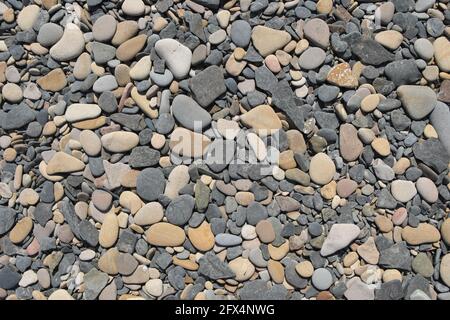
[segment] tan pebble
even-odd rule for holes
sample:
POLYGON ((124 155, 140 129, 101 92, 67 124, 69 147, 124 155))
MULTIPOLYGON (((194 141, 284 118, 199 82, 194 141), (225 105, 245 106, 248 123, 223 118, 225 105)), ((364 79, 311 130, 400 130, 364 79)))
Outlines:
POLYGON ((17 222, 13 229, 10 232, 9 237, 12 243, 17 244, 22 242, 28 235, 31 231, 33 227, 33 222, 31 218, 29 217, 24 217, 24 218, 17 222))
POLYGON ((284 268, 282 264, 278 261, 273 260, 269 260, 267 268, 273 282, 280 284, 283 283, 284 279, 284 268))
POLYGON ((113 213, 109 213, 105 215, 104 219, 99 235, 99 242, 101 246, 105 248, 109 248, 113 246, 117 240, 119 233, 119 228, 117 216, 113 213))
POLYGON ((257 223, 255 231, 262 243, 270 243, 274 241, 275 239, 275 232, 271 223, 267 220, 262 220, 257 223))
POLYGON ((367 96, 361 101, 361 110, 367 113, 374 111, 377 107, 380 101, 380 98, 378 94, 371 94, 367 96))
POLYGON ((199 250, 205 252, 211 250, 214 246, 215 240, 214 235, 211 230, 209 223, 208 224, 205 220, 199 227, 195 228, 188 228, 188 235, 189 239, 194 247, 199 250))
POLYGON ((421 223, 415 228, 408 226, 405 227, 402 232, 402 237, 408 244, 413 245, 419 245, 427 243, 433 243, 439 241, 441 238, 441 236, 438 229, 432 225, 427 223, 421 223))
POLYGON ((295 266, 296 271, 301 277, 305 278, 309 278, 313 275, 314 269, 314 268, 311 262, 306 260, 299 263, 295 266))
POLYGON ((19 203, 24 206, 35 205, 39 200, 39 196, 37 192, 33 189, 29 188, 24 188, 20 193, 18 200, 19 203))
POLYGON ((428 124, 427 124, 424 129, 424 136, 427 138, 438 138, 438 135, 435 129, 432 125, 428 124))
POLYGON ((289 242, 287 239, 281 246, 277 247, 276 247, 271 244, 268 245, 268 249, 270 257, 275 260, 280 260, 284 258, 289 251, 289 242))
POLYGON ((357 262, 359 257, 357 253, 355 252, 350 252, 344 257, 343 262, 344 267, 349 267, 356 263, 357 262))
POLYGON ((279 158, 279 165, 282 169, 286 170, 295 168, 297 165, 294 158, 294 152, 291 150, 287 150, 282 152, 281 151, 279 158))
POLYGON ((255 268, 253 264, 247 259, 242 257, 239 257, 229 262, 229 266, 231 270, 235 273, 235 280, 240 282, 245 281, 251 278, 255 271, 255 268))
POLYGON ((392 221, 388 218, 382 215, 378 215, 374 220, 376 225, 379 229, 381 232, 385 233, 389 232, 393 229, 393 225, 392 221))
POLYGON ((17 151, 13 148, 6 148, 8 149, 4 150, 3 157, 5 161, 9 162, 13 162, 15 159, 17 155, 17 151))
POLYGON ((333 0, 319 0, 316 5, 316 9, 319 14, 330 14, 333 8, 333 0))
POLYGON ((52 292, 48 299, 49 300, 76 300, 64 289, 57 289, 57 290, 52 292))
POLYGON ((185 240, 185 234, 184 230, 177 226, 165 222, 161 222, 153 225, 146 231, 146 238, 148 242, 152 245, 166 247, 171 247, 178 246, 183 244, 185 240))
POLYGON ((235 199, 238 204, 243 206, 247 206, 255 200, 253 193, 249 192, 245 192, 241 191, 243 192, 237 192, 235 196, 235 199))
POLYGON ((388 156, 391 152, 390 149, 390 145, 388 140, 384 138, 376 138, 372 141, 371 145, 374 150, 380 155, 384 157, 388 156))
POLYGON ((402 281, 402 276, 400 272, 396 269, 388 269, 384 271, 382 276, 383 282, 387 282, 391 281, 396 280, 402 281))
POLYGON ((233 55, 234 57, 237 61, 241 61, 244 57, 246 53, 246 51, 242 48, 238 47, 233 51, 233 55))
POLYGON ((410 160, 407 158, 401 158, 394 164, 393 169, 395 174, 403 174, 410 166, 410 160))
POLYGON ((331 200, 336 196, 337 184, 334 180, 321 187, 320 192, 323 198, 328 199, 326 200, 331 200))

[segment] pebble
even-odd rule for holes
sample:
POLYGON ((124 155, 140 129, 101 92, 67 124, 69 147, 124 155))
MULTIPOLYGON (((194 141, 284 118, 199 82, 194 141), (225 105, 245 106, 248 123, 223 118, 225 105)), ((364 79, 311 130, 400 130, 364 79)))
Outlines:
POLYGON ((412 119, 417 120, 422 119, 432 112, 436 104, 436 95, 433 90, 428 87, 408 85, 403 85, 405 86, 401 86, 397 89, 397 93, 400 99, 405 110, 412 119))
POLYGON ((72 104, 66 109, 65 116, 66 121, 70 122, 76 122, 84 120, 91 119, 95 118, 99 116, 101 112, 101 110, 98 105, 94 104, 72 104))
POLYGON ((432 243, 436 242, 440 240, 441 236, 439 232, 433 225, 426 223, 419 223, 416 229, 407 225, 402 231, 402 237, 408 244, 413 245, 418 245, 426 243, 432 243))
POLYGON ((326 290, 332 285, 333 281, 333 279, 331 273, 325 268, 320 268, 315 270, 312 276, 312 283, 314 287, 321 291, 326 290))
POLYGON ((84 38, 82 33, 78 26, 72 23, 68 23, 65 28, 62 36, 58 42, 51 47, 49 52, 52 58, 58 61, 68 61, 73 60, 79 56, 83 51, 85 44, 84 38))
POLYGON ((336 168, 334 162, 330 159, 328 155, 324 153, 317 153, 311 160, 310 165, 310 169, 309 173, 312 181, 317 184, 324 185, 330 182, 333 178, 336 172, 336 168))
POLYGON ((162 222, 154 224, 146 231, 146 239, 148 243, 155 246, 172 247, 182 245, 185 240, 185 235, 184 231, 179 227, 168 223, 162 222))
POLYGON ((181 79, 185 77, 188 73, 190 69, 192 54, 191 50, 177 41, 173 39, 162 39, 157 41, 155 45, 155 49, 157 53, 161 58, 165 60, 168 67, 176 79, 181 79))
POLYGON ((346 247, 352 243, 359 235, 360 231, 359 227, 353 224, 333 224, 321 248, 320 253, 323 256, 328 256, 346 247))
POLYGON ((261 26, 257 26, 253 28, 251 35, 252 42, 255 47, 262 56, 265 57, 270 54, 283 47, 291 40, 290 34, 285 31, 272 29, 267 27, 261 26))
POLYGON ((101 141, 103 148, 111 152, 116 153, 126 152, 132 149, 138 145, 139 141, 139 137, 135 133, 123 131, 112 132, 108 133, 101 137, 101 141))

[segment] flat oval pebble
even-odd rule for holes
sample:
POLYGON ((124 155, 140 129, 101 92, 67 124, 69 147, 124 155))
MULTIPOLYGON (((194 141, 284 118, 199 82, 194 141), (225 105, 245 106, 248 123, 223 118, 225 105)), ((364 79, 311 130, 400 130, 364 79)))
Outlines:
POLYGON ((182 244, 185 239, 185 235, 184 231, 179 227, 165 222, 161 222, 153 225, 147 230, 146 235, 146 239, 151 245, 158 246, 164 246, 162 247, 171 246, 178 246, 182 244))
POLYGON ((114 132, 108 133, 101 137, 102 146, 107 150, 111 152, 125 152, 130 150, 136 146, 139 142, 139 137, 135 133, 123 131, 114 132))

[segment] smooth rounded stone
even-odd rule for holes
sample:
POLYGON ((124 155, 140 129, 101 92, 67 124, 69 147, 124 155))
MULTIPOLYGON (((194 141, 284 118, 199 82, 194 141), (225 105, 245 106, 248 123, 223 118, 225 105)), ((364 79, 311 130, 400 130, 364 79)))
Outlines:
POLYGON ((145 233, 147 242, 155 246, 168 247, 172 247, 179 246, 183 244, 185 240, 185 233, 183 229, 177 226, 164 222, 160 222, 150 226, 148 230, 145 233))
POLYGON ((50 175, 60 174, 65 173, 77 172, 82 170, 86 167, 84 163, 78 159, 64 152, 56 152, 53 156, 48 163, 46 169, 46 173, 50 175))
POLYGON ((171 199, 173 199, 178 195, 180 190, 188 184, 190 180, 189 172, 189 168, 184 165, 179 165, 174 168, 169 175, 167 184, 165 188, 164 194, 171 199))
POLYGON ((43 77, 39 78, 36 82, 42 89, 47 91, 56 92, 62 90, 67 84, 67 79, 64 71, 60 68, 51 71, 43 77))
POLYGON ((365 113, 369 113, 375 110, 378 105, 380 101, 380 97, 376 94, 370 94, 362 99, 361 104, 361 110, 365 112, 365 113))
POLYGON ((38 87, 35 83, 33 83, 29 82, 23 92, 23 97, 27 99, 34 100, 38 100, 40 99, 42 95, 38 87))
POLYGON ((333 278, 330 272, 325 268, 320 268, 315 270, 312 276, 311 280, 314 287, 321 291, 326 290, 333 284, 333 278))
POLYGON ((391 21, 394 15, 395 9, 395 5, 391 2, 387 2, 382 4, 376 9, 375 14, 376 21, 379 21, 381 24, 386 25, 391 21))
POLYGON ((192 54, 191 50, 187 47, 183 45, 176 40, 172 39, 160 39, 155 44, 155 49, 158 56, 165 60, 167 66, 173 75, 177 79, 181 79, 185 78, 188 74, 190 69, 191 64, 192 54))
POLYGON ((238 204, 243 206, 247 206, 256 199, 252 192, 246 192, 240 191, 235 194, 235 199, 238 204))
POLYGON ((29 217, 25 217, 18 221, 12 229, 9 234, 9 238, 13 244, 18 244, 25 240, 25 239, 33 229, 33 222, 31 218, 29 217))
POLYGON ((450 286, 450 254, 446 254, 441 260, 440 267, 440 277, 446 286, 450 286))
POLYGON ((243 20, 236 20, 231 24, 230 35, 231 41, 238 47, 247 48, 250 42, 251 38, 251 34, 252 30, 250 25, 247 21, 243 20))
POLYGON ((286 133, 287 138, 289 147, 289 149, 296 153, 304 154, 307 150, 307 147, 303 135, 300 131, 296 130, 288 130, 286 133))
POLYGON ((428 278, 432 276, 434 272, 434 269, 433 265, 431 261, 428 257, 426 253, 422 252, 421 252, 413 259, 412 264, 412 268, 414 272, 428 278))
POLYGON ((117 131, 115 132, 111 132, 106 134, 101 137, 102 146, 108 151, 115 153, 121 153, 126 152, 132 149, 138 145, 139 141, 139 136, 135 133, 124 131, 117 131))
POLYGON ((133 80, 137 80, 139 81, 147 79, 149 75, 151 70, 152 64, 150 57, 151 56, 145 56, 139 60, 130 70, 129 75, 133 80))
POLYGON ((438 37, 433 43, 434 51, 434 55, 435 61, 440 70, 444 72, 450 72, 450 41, 445 38, 447 37, 438 37))
POLYGON ((116 31, 113 38, 111 42, 114 46, 118 46, 120 45, 137 34, 139 30, 139 27, 137 22, 132 20, 124 20, 126 21, 122 21, 117 24, 116 31))
POLYGON ((359 235, 360 231, 359 227, 353 224, 333 224, 324 242, 320 251, 320 254, 325 257, 330 255, 346 247, 352 243, 359 235))
POLYGON ((185 95, 180 94, 175 97, 172 103, 171 109, 174 117, 182 126, 186 128, 191 130, 195 130, 202 129, 208 126, 211 122, 211 115, 204 109, 193 99, 185 95))
POLYGON ((248 143, 250 147, 253 151, 258 161, 263 161, 267 156, 267 149, 264 143, 260 137, 254 133, 253 134, 252 132, 247 134, 246 138, 248 143))
POLYGON ((355 277, 346 283, 347 289, 344 293, 344 295, 347 299, 348 300, 374 300, 374 289, 370 288, 369 285, 361 281, 359 277, 355 277))
POLYGON ((274 73, 277 73, 281 71, 281 66, 276 56, 272 54, 266 57, 264 61, 268 69, 274 73))
POLYGON ((268 265, 268 271, 271 278, 273 282, 280 284, 283 283, 285 276, 285 270, 283 265, 278 261, 273 260, 269 260, 268 265))
POLYGON ((36 272, 38 280, 39 285, 43 288, 46 289, 50 287, 51 283, 50 277, 49 273, 47 269, 41 268, 36 272))
POLYGON ((437 188, 433 181, 428 178, 424 177, 420 177, 416 182, 416 186, 417 190, 422 198, 426 201, 430 203, 435 203, 438 199, 439 193, 437 188))
POLYGON ((390 150, 390 145, 388 140, 384 138, 375 138, 371 143, 372 148, 381 156, 385 157, 389 155, 390 155, 391 151, 390 150))
POLYGON ((53 291, 48 298, 48 300, 54 301, 61 300, 76 300, 64 289, 58 289, 54 291, 53 291))
POLYGON ((255 268, 253 264, 248 259, 241 257, 239 257, 230 261, 228 265, 235 275, 234 279, 237 281, 241 282, 249 280, 253 275, 255 271, 255 268))
POLYGON ((321 66, 324 62, 326 57, 326 54, 324 50, 320 48, 316 47, 310 47, 304 51, 300 56, 298 61, 299 65, 302 69, 308 70, 312 70, 317 68, 321 66))
MULTIPOLYGON (((442 223, 441 228, 441 232, 442 238, 447 245, 449 245, 450 243, 450 219, 447 219, 442 223)), ((1 235, 1 231, 0 233, 1 235)))
POLYGON ((309 173, 312 181, 317 184, 322 185, 329 183, 333 178, 333 177, 336 172, 336 168, 334 163, 327 154, 323 153, 319 153, 311 158, 310 165, 310 169, 309 173))
POLYGON ((11 83, 6 83, 2 88, 2 95, 6 101, 13 103, 17 103, 21 101, 23 98, 23 94, 22 90, 17 84, 11 83))
POLYGON ((22 190, 19 196, 18 201, 21 205, 25 206, 34 205, 39 201, 39 194, 34 190, 30 188, 26 188, 22 190))
POLYGON ((353 194, 357 188, 357 182, 354 181, 350 179, 343 179, 338 181, 336 190, 338 195, 342 198, 346 198, 353 194))
POLYGON ((172 200, 169 204, 166 209, 165 215, 169 223, 176 225, 182 226, 188 222, 192 215, 195 204, 195 200, 192 196, 184 194, 186 195, 181 195, 172 200))
POLYGON ((422 119, 432 112, 436 105, 437 100, 435 92, 430 88, 425 86, 403 85, 397 88, 397 93, 400 99, 405 110, 410 117, 415 120, 420 120, 422 119))
POLYGON ((428 61, 432 59, 434 55, 434 49, 433 45, 428 39, 424 38, 418 38, 414 43, 414 49, 418 56, 426 61, 428 61))
POLYGON ((44 24, 40 27, 39 32, 37 36, 37 40, 42 46, 46 47, 50 47, 59 41, 63 35, 64 31, 63 29, 60 25, 53 23, 49 22, 44 24))
POLYGON ((414 183, 410 181, 402 180, 396 180, 391 183, 391 192, 395 199, 398 201, 405 203, 411 200, 417 193, 417 191, 414 183))
POLYGON ((266 243, 271 243, 275 240, 276 236, 275 231, 272 224, 267 220, 262 220, 257 223, 255 230, 257 235, 261 242, 266 243))
POLYGON ((89 119, 92 119, 97 117, 101 114, 101 110, 100 107, 96 104, 73 104, 69 106, 68 106, 64 115, 67 122, 71 123, 89 119))
POLYGON ((208 37, 208 42, 214 45, 217 45, 223 42, 227 37, 226 31, 222 29, 220 29, 213 33, 208 37))
POLYGON ((16 217, 16 213, 13 209, 8 207, 3 206, 1 207, 0 208, 0 235, 2 235, 8 232, 13 226, 15 222, 16 217))
POLYGON ((85 80, 91 71, 91 63, 92 63, 90 55, 88 53, 84 52, 78 58, 76 62, 74 67, 73 72, 74 77, 78 80, 85 80))
POLYGON ((291 39, 291 35, 285 31, 273 29, 268 27, 257 25, 259 26, 254 27, 252 31, 251 38, 254 46, 260 54, 264 57, 275 52, 275 51, 284 47, 291 39))
POLYGON ((192 157, 197 158, 205 154, 211 141, 208 137, 199 133, 190 131, 190 130, 184 128, 178 127, 172 133, 170 137, 169 146, 172 151, 176 154, 181 156, 192 157))
POLYGON ((145 5, 143 1, 141 0, 125 0, 122 4, 121 8, 126 15, 133 16, 142 16, 145 12, 145 5))
POLYGON ((117 26, 117 22, 116 20, 113 16, 109 15, 103 15, 96 20, 92 28, 92 33, 93 37, 96 41, 105 42, 109 42, 113 37, 116 31, 117 26))
POLYGON ((231 234, 223 233, 221 233, 215 236, 215 241, 217 245, 224 247, 230 247, 239 245, 242 241, 242 238, 238 236, 231 234))
POLYGON ((82 32, 77 25, 72 23, 68 23, 65 28, 63 35, 61 38, 56 44, 52 46, 49 52, 51 57, 57 61, 69 61, 74 59, 78 57, 82 53, 84 49, 85 43, 84 37, 82 32))
POLYGON ((358 86, 358 80, 353 73, 349 64, 347 63, 340 63, 329 70, 327 77, 327 81, 330 83, 343 88, 354 88, 358 86))
POLYGON ((296 272, 302 277, 305 278, 311 278, 314 272, 314 268, 311 262, 306 260, 297 264, 295 267, 296 272))
POLYGON ((119 223, 116 214, 112 213, 109 213, 105 215, 99 234, 99 244, 105 248, 109 248, 113 246, 116 242, 118 238, 119 232, 119 223))
POLYGON ((18 15, 16 20, 17 24, 21 30, 26 31, 32 28, 34 24, 38 18, 40 11, 40 7, 36 5, 33 4, 25 7, 20 11, 18 15))
POLYGON ((350 124, 344 124, 340 126, 339 137, 339 148, 341 155, 347 162, 354 161, 359 157, 363 150, 363 145, 359 139, 356 128, 350 124))
POLYGON ((111 207, 112 201, 112 195, 108 192, 101 190, 96 189, 92 194, 91 198, 93 203, 96 208, 103 212, 104 212, 108 211, 111 207))
POLYGON ((267 135, 272 133, 281 128, 282 124, 272 107, 268 105, 261 105, 251 109, 248 113, 241 114, 240 119, 244 125, 253 129, 260 135, 267 135))
POLYGON ((173 76, 169 69, 166 69, 163 74, 161 74, 157 73, 152 70, 150 73, 150 77, 153 82, 160 87, 167 87, 172 82, 173 78, 173 76))
POLYGON ((106 75, 102 77, 101 77, 94 82, 93 87, 94 92, 99 93, 101 93, 107 91, 112 91, 118 87, 118 85, 116 79, 113 75, 106 75))
POLYGON ((237 136, 240 130, 239 123, 235 121, 223 119, 219 119, 217 122, 217 129, 218 131, 225 139, 232 140, 237 136))
POLYGON ((429 137, 435 136, 437 135, 441 143, 446 150, 449 155, 450 153, 450 128, 448 124, 450 120, 450 111, 447 104, 440 101, 438 101, 433 111, 430 116, 430 121, 433 126, 432 128, 435 129, 435 133, 429 134, 426 126, 424 130, 424 134, 429 137))
POLYGON ((139 196, 143 199, 147 201, 154 201, 158 199, 159 195, 163 194, 165 187, 166 182, 163 173, 159 170, 155 168, 147 168, 140 172, 137 178, 136 185, 136 191, 139 196))
POLYGON ((147 41, 147 35, 143 34, 141 34, 125 41, 117 48, 116 52, 116 56, 120 61, 125 62, 132 60, 136 55, 138 53, 143 49, 147 41))
POLYGON ((163 208, 160 203, 156 202, 150 202, 141 207, 135 215, 133 221, 138 225, 142 226, 151 225, 161 221, 162 220, 164 216, 164 212, 163 208))
POLYGON ((102 148, 102 144, 100 139, 93 131, 89 130, 83 130, 80 134, 79 140, 83 149, 88 156, 96 156, 100 153, 102 148))
POLYGON ((383 31, 376 34, 375 37, 375 41, 376 41, 385 47, 391 50, 394 50, 398 48, 401 44, 403 40, 403 36, 400 32, 393 30, 386 30, 388 31, 383 31))
POLYGON ((81 261, 90 261, 95 258, 96 254, 95 250, 87 249, 85 250, 84 250, 80 253, 79 257, 81 261))
POLYGON ((214 235, 212 232, 211 227, 209 223, 204 221, 196 228, 188 228, 188 237, 193 246, 199 251, 206 252, 210 250, 214 247, 215 241, 214 235))
POLYGON ((366 261, 367 263, 376 265, 378 263, 380 254, 376 246, 375 241, 373 237, 369 237, 366 242, 361 245, 357 248, 358 255, 366 261))
POLYGON ((149 294, 155 297, 158 297, 162 295, 163 291, 163 283, 161 279, 149 279, 151 280, 147 281, 144 287, 144 291, 149 294))
POLYGON ((402 237, 408 244, 413 245, 419 245, 427 243, 434 243, 439 241, 441 237, 438 229, 432 225, 427 223, 421 223, 415 228, 407 226, 402 230, 402 237))
POLYGON ((314 19, 308 20, 303 27, 303 31, 306 38, 313 44, 322 48, 322 49, 326 49, 329 45, 329 41, 330 33, 329 28, 326 22, 321 19, 315 18, 314 19))

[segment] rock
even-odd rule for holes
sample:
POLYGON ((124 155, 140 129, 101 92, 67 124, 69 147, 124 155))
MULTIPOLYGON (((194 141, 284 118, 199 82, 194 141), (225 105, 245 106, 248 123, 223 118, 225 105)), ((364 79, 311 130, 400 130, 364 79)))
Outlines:
POLYGON ((308 20, 303 27, 303 31, 306 38, 313 44, 322 48, 322 49, 326 49, 329 45, 329 38, 330 34, 328 25, 322 20, 317 18, 313 18, 315 19, 308 20))
POLYGON ((113 37, 116 32, 117 25, 117 21, 116 20, 113 16, 109 15, 104 15, 100 17, 95 21, 95 22, 92 29, 93 36, 96 41, 105 42, 109 42, 113 37))
POLYGON ((327 81, 332 84, 344 88, 354 88, 358 86, 358 79, 354 76, 350 66, 348 63, 340 63, 333 67, 328 73, 327 77, 327 81))
POLYGON ((60 91, 67 85, 67 81, 66 76, 63 70, 59 68, 51 71, 43 77, 39 78, 36 82, 42 89, 47 91, 56 92, 60 91))
POLYGON ((199 133, 193 132, 183 128, 177 127, 172 133, 170 138, 169 145, 172 151, 179 155, 182 155, 188 157, 192 157, 196 158, 204 155, 208 147, 211 142, 209 138, 199 133))
POLYGON ((205 221, 200 225, 196 228, 188 228, 188 237, 194 247, 199 251, 206 252, 210 250, 214 247, 215 241, 214 235, 211 230, 210 224, 205 221))
POLYGON ((132 149, 138 145, 139 141, 139 137, 135 133, 123 131, 112 132, 108 133, 101 137, 102 146, 108 151, 116 153, 121 153, 126 152, 132 149))
POLYGON ((116 242, 119 234, 119 224, 117 216, 113 213, 108 213, 110 214, 105 215, 102 226, 100 230, 99 237, 99 242, 101 246, 105 248, 109 248, 113 246, 116 242))
POLYGON ((121 8, 126 15, 133 16, 142 16, 145 12, 145 5, 143 1, 141 0, 125 0, 122 4, 121 8))
POLYGON ((358 184, 354 181, 350 179, 342 179, 337 183, 336 190, 338 195, 342 198, 346 198, 350 196, 350 195, 354 193, 358 186, 358 184))
POLYGON ((359 277, 354 277, 351 282, 351 285, 347 283, 347 289, 344 293, 344 295, 347 299, 348 300, 374 300, 374 290, 367 285, 367 284, 362 282, 359 277))
POLYGON ((74 59, 78 57, 83 52, 85 43, 84 39, 83 34, 76 24, 68 23, 65 28, 63 35, 59 41, 54 45, 51 48, 49 52, 52 58, 58 61, 69 61, 74 59))
POLYGON ((231 40, 236 46, 244 48, 247 48, 250 42, 251 38, 251 32, 252 30, 250 25, 247 21, 243 20, 236 20, 231 24, 230 35, 231 40))
POLYGON ((212 280, 232 278, 236 276, 235 275, 226 262, 221 261, 214 253, 208 252, 199 260, 199 266, 198 273, 212 280))
POLYGON ((24 272, 21 279, 19 283, 19 286, 23 287, 27 287, 30 285, 34 284, 39 281, 38 280, 37 274, 32 270, 28 270, 24 272))
POLYGON ((419 70, 415 61, 411 59, 412 60, 400 60, 389 63, 385 68, 385 74, 396 86, 412 84, 416 82, 421 78, 421 74, 419 70))
POLYGON ((101 272, 94 268, 92 268, 89 272, 85 274, 84 278, 84 282, 86 287, 84 293, 84 299, 89 300, 95 300, 106 285, 109 279, 108 274, 101 272))
POLYGON ((196 130, 203 129, 211 124, 211 117, 209 113, 201 107, 191 98, 187 96, 179 94, 175 97, 172 103, 171 109, 174 117, 182 126, 188 129, 198 131, 196 130))
POLYGON ((282 127, 281 121, 280 120, 272 108, 268 105, 261 105, 252 109, 248 112, 244 114, 240 117, 241 122, 248 127, 256 130, 259 135, 266 135, 271 134, 276 131, 282 127))
POLYGON ((413 152, 415 157, 438 172, 439 173, 446 169, 448 165, 449 159, 449 155, 438 139, 431 138, 421 142, 416 143, 413 147, 413 152))
POLYGON ((23 98, 23 93, 21 88, 17 85, 13 83, 6 83, 2 88, 2 95, 6 101, 8 101, 12 103, 16 103, 20 102, 23 98))
POLYGON ((333 281, 333 279, 331 273, 325 268, 320 268, 315 270, 312 276, 312 283, 314 287, 321 291, 326 290, 332 285, 333 281))
POLYGON ((173 247, 182 245, 185 240, 185 235, 184 231, 180 227, 173 225, 169 223, 160 222, 150 226, 150 227, 146 232, 146 240, 152 245, 157 246, 168 247, 173 247))
POLYGON ((319 253, 323 256, 328 256, 346 247, 356 239, 360 235, 360 230, 358 226, 351 224, 333 224, 326 238, 319 253))
POLYGON ((301 68, 307 70, 311 70, 315 69, 319 67, 324 63, 326 56, 326 55, 325 51, 320 48, 314 47, 310 47, 301 54, 299 58, 298 62, 301 68))
POLYGON ((393 30, 387 30, 376 34, 375 38, 375 42, 376 41, 385 47, 391 50, 394 50, 398 48, 401 44, 403 40, 403 36, 400 32, 393 30))
POLYGON ((336 172, 336 168, 334 163, 329 157, 329 156, 324 153, 317 153, 311 160, 310 165, 310 169, 309 173, 312 181, 317 184, 324 185, 330 182, 333 178, 336 172))
POLYGON ((427 39, 423 38, 418 38, 414 43, 414 49, 419 56, 421 58, 425 60, 426 61, 428 61, 432 59, 434 55, 434 48, 432 43, 427 39))
POLYGON ((402 237, 408 244, 413 245, 418 245, 428 243, 432 243, 440 241, 441 236, 437 228, 430 224, 424 223, 420 223, 417 228, 413 228, 407 225, 402 231, 402 237))
POLYGON ((365 243, 361 245, 357 248, 358 255, 366 261, 367 263, 375 265, 378 263, 380 254, 377 248, 373 237, 369 237, 365 243))
POLYGON ((37 37, 37 41, 43 46, 46 47, 50 47, 59 41, 63 35, 64 31, 62 27, 60 25, 53 23, 49 22, 51 23, 47 23, 43 24, 39 30, 37 37))
POLYGON ((314 271, 314 268, 310 261, 305 260, 297 264, 295 267, 296 272, 302 277, 305 278, 309 278, 313 275, 314 271))
POLYGON ((238 134, 240 130, 239 123, 235 121, 223 119, 219 119, 217 122, 217 129, 218 131, 222 136, 223 137, 228 140, 234 140, 234 139, 238 134))
POLYGON ((263 57, 275 52, 275 51, 284 47, 291 39, 290 34, 285 31, 277 30, 270 28, 262 26, 255 26, 252 31, 251 38, 254 46, 263 57))
POLYGON ((162 295, 163 291, 163 282, 159 279, 149 279, 151 280, 147 281, 144 287, 145 292, 155 297, 158 297, 162 295))
POLYGON ((262 161, 266 158, 267 154, 267 150, 263 141, 254 133, 248 133, 246 137, 247 137, 247 141, 251 149, 254 153, 258 161, 262 161))
POLYGON ((191 50, 177 41, 173 39, 162 39, 157 41, 155 45, 155 49, 157 53, 160 57, 166 61, 167 66, 172 73, 176 79, 181 79, 185 78, 188 74, 190 69, 191 64, 192 54, 191 50))
POLYGON ((412 263, 412 267, 413 271, 423 276, 428 278, 432 276, 434 272, 434 268, 432 263, 430 259, 428 257, 426 253, 422 252, 421 252, 413 259, 412 263))
POLYGON ((17 24, 20 28, 21 30, 26 31, 32 28, 34 24, 38 18, 40 10, 39 6, 35 5, 29 5, 25 7, 19 12, 19 13, 17 17, 17 24))
MULTIPOLYGON (((444 284, 448 286, 450 285, 450 255, 448 254, 447 254, 441 259, 440 268, 440 277, 444 284)), ((0 286, 1 288, 1 284, 0 286)))
POLYGON ((180 195, 174 199, 170 202, 166 209, 165 215, 169 223, 176 225, 181 226, 187 223, 191 217, 194 209, 195 204, 195 200, 192 196, 188 195, 180 195))
MULTIPOLYGON (((449 245, 450 241, 450 219, 447 219, 442 223, 441 228, 441 232, 442 238, 447 245, 449 245)), ((1 235, 1 231, 0 233, 1 235)))
POLYGON ((241 237, 234 235, 225 233, 221 233, 215 236, 215 241, 217 245, 224 247, 230 247, 239 245, 242 241, 241 237))
POLYGON ((16 288, 19 283, 21 279, 21 275, 8 264, 0 270, 0 288, 7 290, 10 290, 16 288))
POLYGON ((29 217, 25 217, 18 221, 12 229, 9 234, 9 237, 12 243, 16 244, 20 243, 25 240, 25 239, 32 230, 33 226, 33 222, 31 218, 29 217))
POLYGON ((0 118, 1 124, 1 128, 6 130, 18 129, 26 125, 35 119, 36 115, 34 111, 25 105, 17 105, 10 110, 4 117, 0 118))
POLYGON ((0 209, 0 235, 3 235, 9 231, 14 225, 16 216, 16 212, 11 208, 5 206, 1 206, 0 209))
POLYGON ((438 135, 439 139, 441 143, 444 147, 448 154, 450 154, 450 129, 448 125, 450 118, 450 111, 447 105, 439 101, 438 100, 435 107, 430 116, 430 120, 438 135))
POLYGON ((51 175, 68 173, 80 171, 84 169, 85 165, 83 162, 72 156, 64 152, 57 152, 50 160, 47 165, 46 170, 47 174, 51 175))
POLYGON ((391 183, 391 192, 394 197, 397 201, 403 202, 405 203, 411 200, 417 193, 417 191, 414 183, 410 181, 402 180, 396 180, 391 183))
POLYGON ((388 140, 384 138, 375 138, 371 143, 372 148, 380 155, 384 157, 388 156, 391 152, 390 149, 390 145, 388 140))
POLYGON ((101 113, 101 110, 99 106, 95 104, 71 104, 66 110, 65 114, 65 118, 69 123, 76 122, 84 120, 91 119, 98 117, 101 113))
POLYGON ((189 80, 189 86, 193 94, 194 99, 203 107, 207 107, 217 99, 221 95, 226 92, 226 89, 222 69, 216 66, 210 66, 199 73, 194 77, 189 80))
POLYGON ((435 107, 436 103, 436 95, 433 90, 428 87, 422 86, 404 85, 397 88, 397 93, 400 99, 405 110, 412 119, 417 120, 422 119, 432 112, 435 107))
POLYGON ((366 39, 360 36, 355 42, 350 45, 353 54, 357 56, 363 64, 368 65, 373 65, 377 66, 394 60, 394 55, 385 49, 384 47, 374 40, 370 39, 366 39))
POLYGON ((139 196, 143 199, 147 201, 153 201, 158 199, 159 195, 164 194, 165 184, 165 179, 163 173, 159 170, 155 168, 148 168, 140 172, 137 178, 136 185, 136 191, 139 196))
POLYGON ((117 48, 116 52, 116 56, 120 61, 125 62, 132 60, 137 54, 139 52, 143 49, 147 41, 147 36, 144 34, 142 34, 125 41, 117 48))
POLYGON ((150 56, 145 56, 139 60, 131 69, 129 74, 132 79, 137 80, 143 80, 148 79, 152 65, 152 60, 151 62, 150 56))
POLYGON ((76 300, 64 289, 58 289, 54 291, 53 291, 48 298, 48 300, 76 300))
POLYGON ((93 88, 94 92, 99 93, 101 93, 107 91, 111 91, 115 90, 118 86, 116 79, 113 75, 106 75, 101 77, 94 82, 93 88))
POLYGON ((347 161, 353 161, 357 159, 360 155, 363 149, 363 145, 359 139, 357 134, 357 130, 350 124, 344 124, 340 126, 339 137, 339 147, 342 157, 347 161))
POLYGON ((410 255, 409 251, 404 242, 400 242, 389 247, 383 250, 380 250, 380 254, 379 265, 385 268, 392 269, 397 269, 401 270, 410 271, 411 269, 412 258, 410 255))
POLYGON ((450 72, 450 42, 444 37, 439 37, 433 42, 434 52, 434 56, 436 63, 441 71, 446 72, 450 72))

